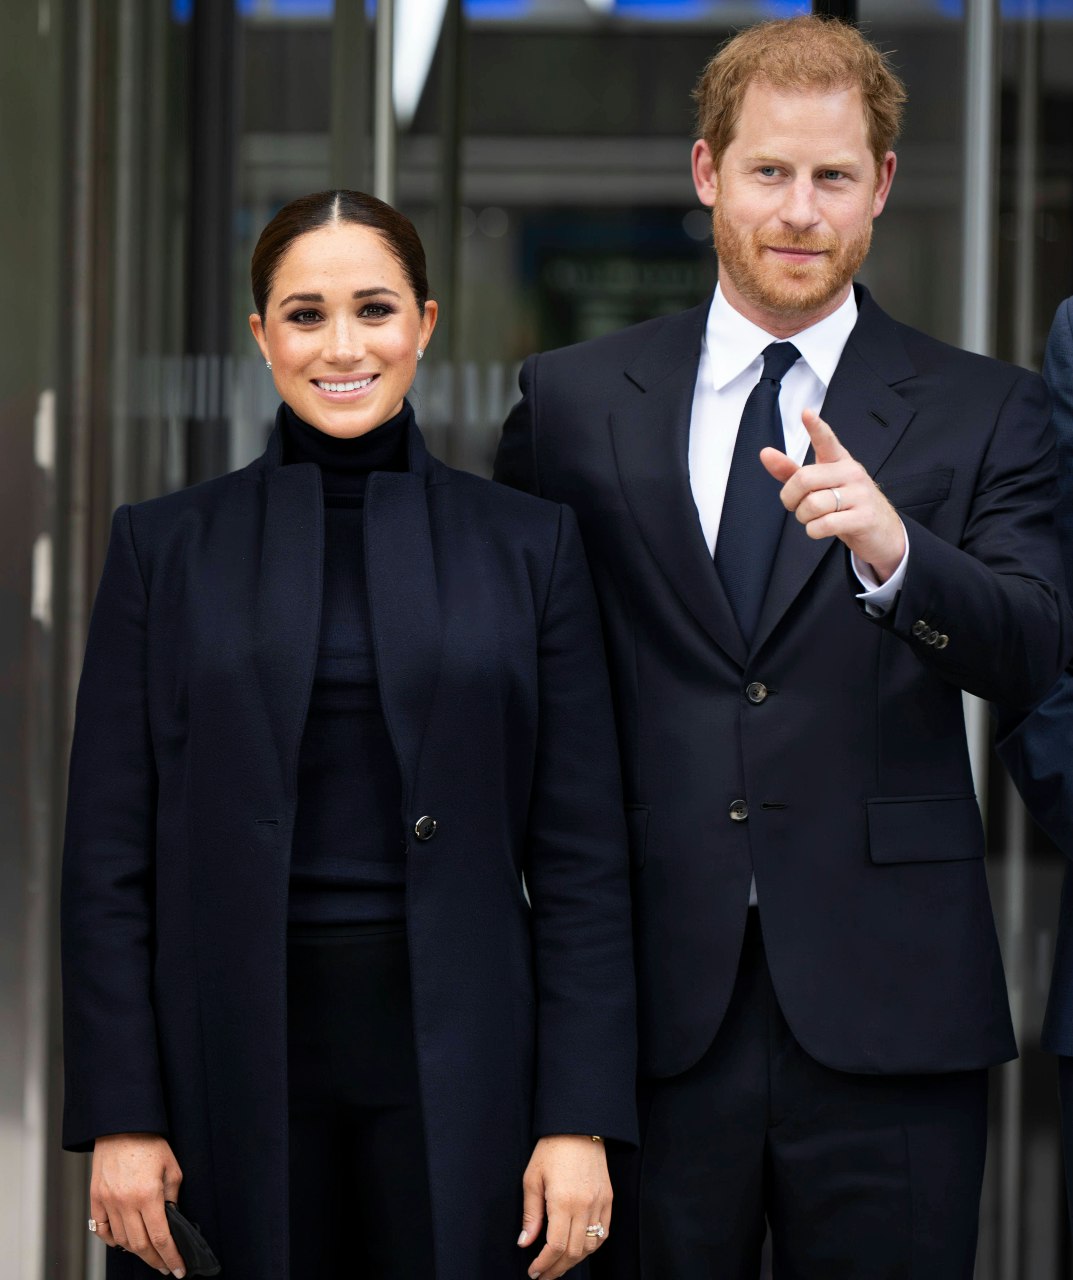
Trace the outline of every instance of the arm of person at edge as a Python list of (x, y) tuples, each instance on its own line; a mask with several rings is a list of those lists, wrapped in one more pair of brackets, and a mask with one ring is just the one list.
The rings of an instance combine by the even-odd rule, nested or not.
[(534, 1131), (539, 1137), (524, 1177), (521, 1247), (531, 1247), (545, 1230), (545, 1244), (529, 1267), (529, 1276), (553, 1280), (599, 1247), (611, 1224), (612, 1196), (603, 1141), (593, 1141), (593, 1134), (636, 1144), (636, 1040), (627, 848), (616, 740), (600, 623), (588, 568), (573, 512), (561, 507), (558, 544), (540, 623), (538, 674), (540, 716), (526, 841), (525, 880), (529, 893), (537, 996)]
[[(1068, 668), (1040, 704), (1031, 709), (995, 705), (991, 709), (996, 721), (996, 750), (1033, 817), (1065, 854), (1073, 859), (1073, 773), (1068, 766), (1069, 747), (1073, 741), (1073, 667)], [(1068, 578), (1073, 579), (1073, 299), (1066, 299), (1058, 308), (1047, 344), (1043, 374), (1052, 396), (1052, 421), (1057, 432), (1059, 464), (1056, 521)]]
[(171, 1236), (164, 1209), (165, 1199), (176, 1200), (183, 1175), (168, 1142), (150, 993), (153, 857), (156, 810), (156, 780), (147, 709), (146, 623), (147, 599), (134, 546), (129, 507), (115, 512), (108, 553), (91, 620), (78, 699), (70, 771), (62, 892), (65, 1073), (64, 1147), (78, 1151), (93, 1149), (89, 1212), (105, 1245), (122, 1247), (163, 1274), (185, 1275), (185, 1266)]
[[(1037, 701), (1050, 688), (1068, 658), (1073, 632), (1065, 600), (1055, 584), (1065, 585), (1056, 545), (1048, 530), (1054, 483), (1054, 446), (1046, 412), (1045, 390), (1039, 379), (1026, 374), (1012, 387), (999, 413), (961, 545), (949, 544), (919, 523), (900, 516), (862, 466), (844, 448), (828, 424), (808, 409), (802, 415), (817, 461), (800, 467), (779, 450), (763, 449), (760, 459), (773, 477), (783, 482), (782, 500), (812, 538), (838, 537), (859, 563), (869, 566), (881, 585), (897, 571), (909, 546), (901, 592), (884, 613), (866, 609), (869, 616), (911, 645), (918, 657), (960, 688), (985, 699), (1023, 706)], [(924, 616), (950, 633), (948, 648), (922, 644), (912, 632), (914, 620)], [(841, 510), (832, 491), (837, 488), (841, 499)]]

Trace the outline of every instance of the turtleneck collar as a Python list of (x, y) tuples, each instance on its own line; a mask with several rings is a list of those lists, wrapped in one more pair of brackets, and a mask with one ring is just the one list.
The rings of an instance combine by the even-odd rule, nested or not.
[(312, 462), (321, 468), (324, 493), (361, 493), (367, 478), (372, 471), (409, 471), (408, 445), (415, 414), (407, 400), (399, 413), (365, 434), (350, 438), (333, 437), (306, 423), (286, 403), (282, 407), (282, 460), (284, 464)]

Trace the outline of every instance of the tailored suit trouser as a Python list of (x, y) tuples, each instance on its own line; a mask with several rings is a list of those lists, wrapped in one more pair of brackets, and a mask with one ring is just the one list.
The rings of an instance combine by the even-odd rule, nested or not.
[(616, 1199), (613, 1230), (592, 1264), (597, 1280), (758, 1280), (765, 1233), (770, 1228), (775, 1280), (972, 1280), (986, 1139), (988, 1081), (986, 1070), (935, 1075), (869, 1076), (833, 1071), (814, 1060), (799, 1046), (781, 1013), (767, 965), (757, 908), (750, 912), (736, 984), (727, 1015), (706, 1055), (682, 1075), (641, 1083), (642, 1148), (639, 1154), (610, 1151)]
[(1073, 1232), (1073, 1056), (1058, 1056), (1059, 1095), (1063, 1154), (1067, 1203), (1071, 1232)]
[(291, 931), (288, 942), (289, 1092), (291, 1280), (327, 1280), (355, 1275), (367, 1280), (409, 1280), (434, 1274), (430, 1199), (413, 1032), (406, 930), (403, 925), (386, 929), (314, 927)]

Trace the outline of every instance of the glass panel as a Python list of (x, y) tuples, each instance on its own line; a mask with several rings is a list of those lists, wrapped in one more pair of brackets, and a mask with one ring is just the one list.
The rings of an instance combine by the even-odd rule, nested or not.
[[(517, 396), (516, 373), (519, 362), (532, 351), (573, 342), (700, 301), (715, 284), (708, 216), (698, 208), (689, 173), (692, 114), (690, 92), (701, 67), (728, 30), (710, 18), (685, 25), (662, 22), (640, 26), (623, 16), (600, 19), (580, 5), (554, 24), (472, 23), (466, 33), (464, 84), (469, 87), (463, 148), (460, 277), (456, 358), (445, 367), (436, 355), (422, 371), (422, 421), (437, 430), (450, 430), (450, 455), (463, 466), (488, 471), (506, 410)], [(404, 204), (417, 194), (417, 173), (403, 169), (399, 188)], [(432, 125), (423, 103), (415, 123), (417, 132)]]
[(964, 112), (964, 30), (959, 3), (909, 1), (895, 6), (880, 0), (860, 0), (859, 16), (862, 27), (879, 48), (891, 51), (891, 61), (906, 84), (909, 94), (902, 136), (897, 147), (899, 165), (891, 196), (875, 227), (872, 249), (860, 275), (886, 310), (900, 320), (949, 342), (958, 342), (961, 265), (962, 127)]

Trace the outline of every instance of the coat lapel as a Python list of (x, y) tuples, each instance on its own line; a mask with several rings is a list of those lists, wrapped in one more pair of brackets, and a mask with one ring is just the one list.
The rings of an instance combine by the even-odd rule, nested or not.
[[(871, 476), (875, 476), (899, 441), (915, 412), (893, 386), (913, 376), (915, 372), (893, 321), (877, 306), (864, 286), (857, 286), (859, 316), (832, 379), (820, 413), (847, 449)], [(764, 643), (827, 555), (842, 545), (833, 539), (811, 540), (796, 519), (787, 515), (753, 644), (754, 653)], [(812, 461), (811, 449), (806, 461)]]
[(254, 661), (266, 714), (275, 742), (285, 794), (293, 789), (298, 750), (306, 718), (317, 653), (320, 622), (323, 554), (323, 504), (319, 473), (314, 464), (273, 465), (273, 449), (279, 449), (278, 429), (266, 456), (266, 505), (255, 618)]
[[(409, 473), (380, 472), (370, 476), (365, 498), (364, 520), (367, 593), (383, 710), (408, 793), (413, 787), (423, 735), (436, 685), (441, 653), (441, 628), (426, 486), (443, 482), (450, 472), (429, 457), (416, 426), (411, 426)], [(254, 635), (255, 666), (285, 788), (290, 792), (309, 703), (319, 643), (324, 544), (322, 487), (317, 466), (304, 462), (283, 466), (281, 435), (278, 424), (264, 456), (252, 465), (265, 475), (266, 502)]]
[(396, 753), (407, 797), (413, 794), (422, 742), (438, 680), (442, 649), (442, 630), (426, 488), (448, 473), (431, 462), (414, 427), (411, 442), (411, 473), (374, 473), (366, 491), (364, 521), (367, 591), (383, 713)]
[(690, 420), (701, 343), (710, 303), (666, 320), (643, 352), (625, 372), (637, 393), (611, 416), (612, 442), (622, 490), (647, 547), (687, 608), (713, 639), (736, 662), (743, 667), (748, 653), (705, 541), (690, 485), (688, 458)]

